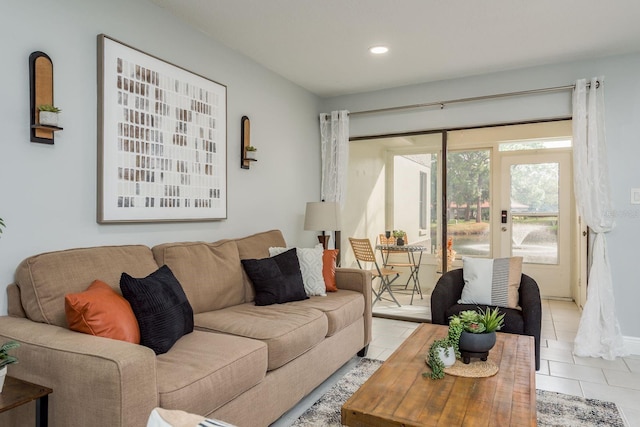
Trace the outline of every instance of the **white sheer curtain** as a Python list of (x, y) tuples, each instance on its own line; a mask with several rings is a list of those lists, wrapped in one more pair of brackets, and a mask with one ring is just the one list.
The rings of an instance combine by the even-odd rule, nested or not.
[(349, 113), (345, 110), (340, 111), (333, 111), (330, 115), (326, 114), (320, 114), (321, 147), (322, 165), (321, 199), (325, 201), (331, 201), (338, 202), (343, 209), (346, 195), (347, 175), (349, 145)]
[(592, 79), (588, 88), (585, 78), (576, 82), (573, 98), (573, 129), (574, 185), (579, 212), (589, 228), (592, 243), (588, 279), (587, 298), (580, 321), (573, 352), (578, 356), (587, 357), (601, 357), (609, 360), (625, 355), (623, 340), (615, 313), (615, 305), (610, 267), (607, 251), (606, 233), (614, 229), (613, 211), (607, 163), (604, 120), (604, 106), (603, 77)]

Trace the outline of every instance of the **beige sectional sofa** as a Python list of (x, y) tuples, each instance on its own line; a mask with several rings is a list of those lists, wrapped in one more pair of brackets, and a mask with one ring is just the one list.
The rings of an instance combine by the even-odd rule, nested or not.
[[(271, 246), (282, 247), (286, 244), (280, 231), (272, 230), (243, 238), (212, 243), (196, 242), (162, 244), (152, 248), (139, 245), (94, 247), (53, 252), (32, 256), (21, 263), (16, 272), (15, 283), (8, 287), (9, 316), (0, 317), (0, 342), (12, 339), (21, 342), (21, 347), (14, 351), (20, 362), (10, 366), (9, 375), (50, 387), (49, 416), (51, 426), (144, 426), (153, 407), (181, 410), (223, 420), (241, 426), (266, 426), (277, 419), (357, 353), (364, 354), (371, 339), (371, 275), (356, 269), (336, 269), (338, 291), (292, 303), (258, 306), (253, 303), (253, 288), (242, 267), (241, 259), (267, 258)], [(64, 294), (82, 292), (97, 278), (119, 290), (120, 274), (125, 272), (134, 277), (144, 277), (167, 264), (180, 282), (193, 309), (195, 330), (179, 339), (167, 353), (157, 355), (146, 346), (74, 332), (68, 329), (64, 306)], [(31, 404), (0, 414), (0, 425), (32, 425), (35, 409)]]

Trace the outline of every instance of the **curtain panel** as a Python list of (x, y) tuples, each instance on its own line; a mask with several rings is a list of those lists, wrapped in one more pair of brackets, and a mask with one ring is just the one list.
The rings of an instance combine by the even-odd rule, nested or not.
[(580, 321), (573, 352), (578, 356), (587, 357), (600, 357), (609, 360), (626, 355), (618, 321), (615, 315), (615, 305), (610, 265), (607, 250), (606, 234), (615, 227), (607, 162), (604, 117), (604, 92), (603, 77), (591, 79), (589, 86), (584, 78), (576, 82), (573, 98), (573, 130), (574, 186), (579, 213), (587, 225), (592, 240), (591, 251), (588, 267), (587, 298)]
[(321, 149), (322, 168), (321, 187), (321, 200), (328, 201), (338, 202), (341, 208), (344, 208), (345, 196), (346, 198), (349, 143), (349, 113), (345, 110), (339, 111), (332, 111), (331, 114), (320, 114)]

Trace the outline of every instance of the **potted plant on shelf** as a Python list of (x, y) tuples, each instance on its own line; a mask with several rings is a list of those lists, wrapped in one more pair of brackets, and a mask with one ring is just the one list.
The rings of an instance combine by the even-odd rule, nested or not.
[(44, 125), (53, 126), (58, 127), (58, 114), (63, 110), (50, 104), (43, 104), (38, 107), (39, 113), (39, 124)]
[(7, 371), (7, 365), (14, 363), (18, 363), (18, 359), (14, 356), (9, 355), (8, 352), (9, 350), (14, 349), (20, 346), (19, 342), (13, 341), (9, 341), (0, 346), (0, 393), (2, 390)]
[(396, 245), (401, 246), (405, 244), (404, 239), (404, 238), (406, 235), (406, 233), (402, 230), (393, 230), (393, 235), (395, 239), (396, 237)]
[(249, 145), (250, 146), (245, 147), (245, 158), (248, 159), (252, 160), (256, 160), (257, 148), (253, 146)]
[(451, 321), (454, 319), (459, 319), (463, 326), (463, 330), (460, 336), (459, 343), (459, 349), (464, 363), (468, 365), (471, 357), (479, 357), (481, 360), (486, 361), (490, 349), (495, 345), (496, 339), (495, 332), (503, 326), (505, 313), (500, 313), (498, 308), (491, 309), (487, 307), (486, 309), (470, 310), (462, 311), (458, 316), (452, 316)]

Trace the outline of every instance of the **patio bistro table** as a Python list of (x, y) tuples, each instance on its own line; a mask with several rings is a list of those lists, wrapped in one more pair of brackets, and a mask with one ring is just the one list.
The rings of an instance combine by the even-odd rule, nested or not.
[(411, 296), (411, 303), (412, 305), (415, 292), (418, 291), (421, 299), (423, 299), (423, 297), (420, 286), (418, 272), (419, 274), (420, 265), (423, 253), (427, 248), (421, 245), (412, 245), (414, 244), (402, 245), (378, 244), (375, 249), (380, 250), (382, 256), (383, 264), (386, 266), (390, 253), (406, 252), (409, 259), (410, 269), (410, 274), (405, 286), (405, 289), (412, 280), (413, 284), (413, 290)]

